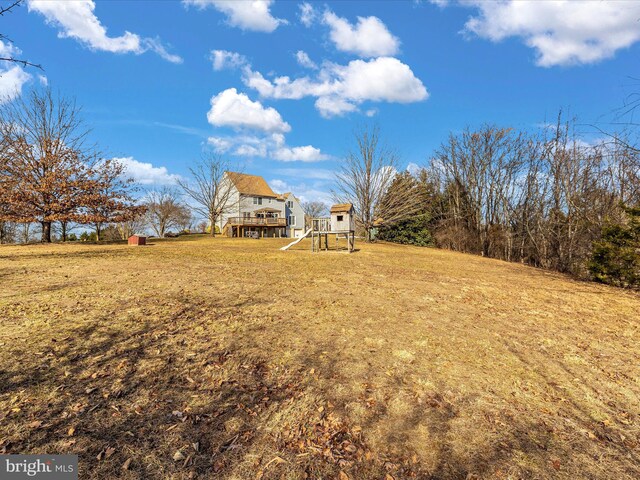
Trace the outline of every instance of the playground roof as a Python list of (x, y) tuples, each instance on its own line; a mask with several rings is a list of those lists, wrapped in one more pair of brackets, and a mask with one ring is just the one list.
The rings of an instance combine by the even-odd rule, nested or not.
[(240, 194), (261, 196), (277, 198), (278, 196), (269, 186), (262, 176), (252, 175), (235, 172), (226, 172), (228, 176), (238, 190)]
[(352, 210), (354, 206), (350, 203), (345, 203), (343, 204), (335, 204), (331, 207), (330, 212), (331, 213), (339, 213), (348, 212)]

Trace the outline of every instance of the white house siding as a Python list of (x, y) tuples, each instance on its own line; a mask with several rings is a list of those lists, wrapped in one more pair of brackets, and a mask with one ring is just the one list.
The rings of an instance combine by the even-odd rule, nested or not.
[[(219, 218), (217, 224), (222, 232), (222, 230), (230, 217), (243, 217), (246, 212), (252, 217), (255, 217), (255, 211), (266, 208), (278, 210), (278, 218), (284, 218), (287, 220), (286, 237), (298, 238), (303, 235), (305, 230), (304, 219), (304, 212), (299, 201), (293, 194), (289, 194), (286, 199), (282, 199), (262, 196), (262, 204), (254, 204), (254, 196), (250, 195), (240, 194), (234, 185), (229, 198), (229, 204), (231, 207), (224, 212)], [(290, 216), (295, 216), (295, 225), (288, 225)], [(293, 205), (290, 207), (286, 206), (286, 201), (292, 201)]]
[[(285, 200), (285, 213), (288, 223), (286, 235), (291, 238), (300, 238), (304, 233), (304, 212), (298, 199), (291, 193)], [(295, 216), (295, 225), (290, 225), (289, 220), (291, 216)], [(287, 201), (291, 201), (293, 204), (291, 207), (287, 206)]]

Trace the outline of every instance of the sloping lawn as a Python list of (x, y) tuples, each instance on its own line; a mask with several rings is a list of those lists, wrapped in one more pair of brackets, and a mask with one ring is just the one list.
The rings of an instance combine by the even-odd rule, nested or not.
[(79, 453), (81, 478), (179, 479), (186, 478), (257, 479), (285, 478), (402, 479), (560, 478), (640, 479), (640, 295), (571, 279), (558, 274), (457, 253), (385, 244), (357, 244), (357, 253), (310, 253), (308, 240), (283, 253), (277, 249), (288, 241), (192, 237), (133, 247), (122, 245), (69, 245), (0, 247), (0, 453)]

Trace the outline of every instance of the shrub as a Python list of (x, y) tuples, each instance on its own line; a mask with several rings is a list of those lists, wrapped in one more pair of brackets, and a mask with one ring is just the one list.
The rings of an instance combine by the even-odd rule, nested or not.
[(640, 207), (630, 208), (623, 207), (628, 221), (624, 224), (612, 224), (604, 227), (600, 241), (594, 243), (592, 255), (588, 267), (590, 273), (594, 280), (604, 283), (624, 287), (640, 287)]
[(376, 238), (380, 240), (384, 240), (396, 243), (416, 245), (417, 246), (433, 246), (434, 242), (429, 228), (431, 219), (430, 215), (425, 213), (389, 226), (382, 227), (378, 230)]

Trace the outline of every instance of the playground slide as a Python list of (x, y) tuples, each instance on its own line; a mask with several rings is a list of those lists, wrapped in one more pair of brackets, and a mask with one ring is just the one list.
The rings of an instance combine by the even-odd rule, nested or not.
[(281, 248), (280, 250), (284, 251), (288, 249), (294, 245), (298, 243), (308, 236), (312, 231), (312, 229), (308, 229), (304, 234), (304, 235), (296, 239), (296, 240), (289, 244)]

